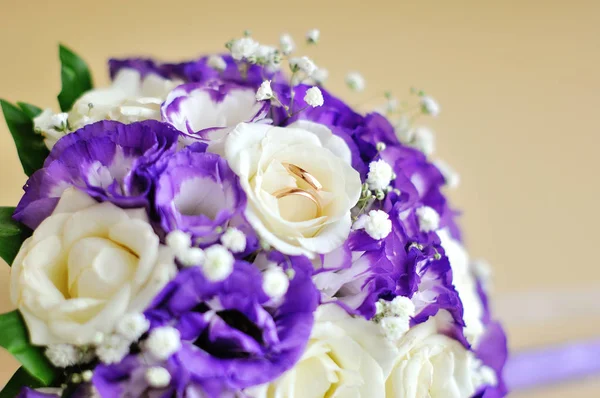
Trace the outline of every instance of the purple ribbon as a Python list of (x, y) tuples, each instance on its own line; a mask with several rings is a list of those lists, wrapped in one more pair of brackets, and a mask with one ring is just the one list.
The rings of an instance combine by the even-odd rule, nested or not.
[(527, 389), (577, 379), (596, 374), (600, 374), (600, 339), (571, 343), (549, 348), (541, 348), (512, 354), (504, 370), (504, 376), (509, 389), (513, 391)]

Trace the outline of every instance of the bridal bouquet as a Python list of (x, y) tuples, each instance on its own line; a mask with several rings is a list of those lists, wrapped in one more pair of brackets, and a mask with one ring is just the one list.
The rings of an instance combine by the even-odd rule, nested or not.
[[(487, 299), (489, 275), (484, 265), (470, 260), (463, 246), (456, 216), (442, 190), (457, 185), (459, 177), (442, 161), (432, 161), (433, 134), (416, 121), (439, 113), (438, 103), (421, 90), (411, 90), (408, 101), (399, 102), (389, 93), (382, 97), (382, 109), (364, 115), (322, 88), (328, 73), (306, 56), (298, 55), (292, 37), (283, 34), (277, 47), (260, 44), (248, 33), (225, 44), (228, 52), (181, 63), (163, 63), (144, 58), (110, 60), (111, 86), (94, 89), (87, 65), (69, 49), (60, 46), (62, 89), (58, 97), (61, 112), (2, 101), (2, 108), (28, 179), (17, 207), (0, 209), (0, 255), (11, 265), (10, 297), (17, 310), (0, 316), (1, 344), (22, 363), (0, 397), (299, 397), (501, 397), (507, 392), (501, 375), (507, 352), (505, 334), (490, 314)], [(345, 78), (349, 88), (361, 92), (366, 82), (355, 71)], [(318, 30), (307, 33), (307, 47), (318, 44)]]

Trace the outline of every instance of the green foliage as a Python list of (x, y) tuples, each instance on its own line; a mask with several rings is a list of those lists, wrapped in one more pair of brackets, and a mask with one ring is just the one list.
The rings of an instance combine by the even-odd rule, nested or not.
[(13, 398), (18, 395), (22, 388), (27, 387), (35, 389), (45, 385), (31, 375), (22, 367), (16, 371), (8, 382), (0, 392), (0, 398)]
[(24, 240), (31, 235), (31, 231), (27, 227), (12, 219), (15, 208), (13, 207), (0, 207), (0, 257), (6, 261), (10, 265), (11, 265), (19, 250)]
[(63, 45), (59, 45), (59, 55), (61, 63), (61, 74), (62, 88), (58, 98), (61, 110), (65, 112), (69, 111), (77, 99), (84, 93), (93, 87), (91, 75), (87, 64), (76, 54), (71, 50)]

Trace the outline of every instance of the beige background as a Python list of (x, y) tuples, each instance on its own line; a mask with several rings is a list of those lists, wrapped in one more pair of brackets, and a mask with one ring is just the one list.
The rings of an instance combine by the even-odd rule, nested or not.
[[(413, 85), (425, 89), (442, 103), (442, 116), (431, 123), (437, 132), (438, 154), (461, 172), (462, 182), (459, 190), (451, 193), (454, 203), (465, 211), (462, 222), (472, 254), (486, 258), (495, 266), (497, 306), (507, 322), (511, 347), (516, 350), (543, 344), (558, 343), (600, 333), (600, 304), (592, 296), (600, 290), (600, 262), (598, 258), (598, 228), (599, 162), (597, 147), (600, 143), (600, 1), (592, 1), (352, 1), (197, 1), (0, 1), (0, 96), (12, 101), (24, 100), (42, 107), (57, 107), (54, 96), (59, 92), (57, 42), (65, 42), (86, 59), (91, 66), (97, 84), (107, 82), (106, 57), (148, 53), (171, 61), (188, 58), (203, 52), (222, 50), (224, 42), (250, 27), (258, 40), (276, 42), (279, 32), (288, 31), (299, 40), (307, 28), (318, 27), (322, 33), (322, 44), (307, 53), (332, 72), (328, 87), (353, 103), (373, 102), (372, 97), (388, 89), (401, 96)], [(25, 179), (4, 123), (0, 125), (0, 205), (16, 205)], [(512, 396), (524, 397), (577, 397), (600, 396), (600, 380), (596, 379)], [(367, 79), (368, 91), (362, 97), (346, 91), (342, 78), (348, 70), (360, 70)], [(528, 309), (533, 297), (516, 300), (522, 292), (544, 293), (547, 315)], [(0, 310), (10, 310), (7, 291), (8, 267), (0, 267)], [(0, 386), (17, 365), (4, 351), (0, 355)], [(561, 317), (559, 313), (577, 309), (582, 316)]]

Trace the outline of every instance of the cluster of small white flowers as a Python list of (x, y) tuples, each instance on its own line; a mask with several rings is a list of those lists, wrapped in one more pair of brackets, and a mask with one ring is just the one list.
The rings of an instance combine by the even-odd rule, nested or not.
[(419, 150), (429, 156), (435, 151), (435, 137), (433, 131), (426, 127), (420, 126), (413, 128), (396, 128), (396, 134), (400, 142)]
[(45, 137), (46, 144), (50, 150), (56, 141), (57, 141), (69, 132), (68, 127), (68, 113), (59, 113), (55, 114), (51, 109), (47, 109), (33, 119), (34, 126), (34, 130)]
[(440, 219), (440, 215), (432, 208), (428, 206), (422, 206), (416, 210), (416, 214), (418, 219), (420, 230), (423, 232), (431, 232), (439, 229)]
[(348, 73), (345, 80), (348, 87), (354, 91), (360, 92), (365, 90), (365, 81), (363, 77), (360, 73), (356, 72), (351, 72), (349, 73)]
[(173, 327), (167, 326), (163, 326), (153, 330), (144, 344), (144, 349), (157, 360), (166, 360), (179, 350), (181, 347), (181, 340), (179, 331)]
[(169, 385), (171, 381), (171, 376), (167, 369), (159, 366), (154, 366), (147, 369), (145, 374), (145, 378), (148, 383), (151, 387), (158, 388), (163, 388)]
[(209, 67), (210, 67), (215, 70), (219, 71), (223, 71), (226, 69), (227, 65), (225, 60), (221, 56), (217, 55), (211, 55), (208, 59), (207, 63)]
[(314, 44), (318, 43), (320, 36), (320, 31), (317, 29), (312, 29), (308, 31), (306, 35), (307, 42), (310, 44)]
[(247, 241), (244, 233), (238, 229), (232, 227), (227, 229), (225, 233), (221, 237), (221, 241), (222, 245), (234, 253), (239, 253), (243, 252), (246, 248)]
[(147, 332), (150, 326), (150, 322), (143, 314), (139, 313), (131, 313), (127, 314), (120, 319), (116, 326), (116, 332), (125, 338), (133, 342), (137, 341), (143, 334)]
[(229, 43), (230, 51), (233, 59), (239, 61), (247, 59), (254, 56), (259, 47), (259, 43), (250, 37), (244, 37), (234, 40)]
[(376, 314), (374, 320), (380, 324), (387, 338), (394, 341), (399, 339), (410, 329), (410, 318), (415, 315), (415, 306), (411, 300), (407, 297), (401, 296), (397, 296), (392, 301), (380, 300), (376, 303)]
[(129, 352), (131, 341), (118, 334), (111, 334), (107, 336), (104, 336), (101, 343), (96, 346), (96, 354), (102, 363), (110, 364), (120, 362)]
[(291, 54), (295, 49), (295, 44), (291, 35), (287, 34), (282, 34), (280, 37), (280, 47), (282, 54), (287, 55)]
[(273, 98), (273, 92), (271, 86), (271, 82), (270, 80), (266, 80), (261, 83), (261, 84), (257, 90), (255, 97), (257, 101), (260, 101), (269, 100)]
[(367, 214), (363, 214), (357, 219), (353, 225), (353, 229), (357, 230), (360, 229), (364, 229), (366, 233), (374, 239), (378, 240), (383, 239), (391, 233), (392, 229), (392, 224), (387, 213), (381, 210), (372, 210)]
[(307, 77), (311, 77), (314, 72), (318, 69), (315, 63), (311, 59), (306, 56), (301, 56), (303, 57), (298, 57), (290, 59), (289, 61), (292, 71), (301, 71), (306, 74)]
[(434, 117), (438, 116), (440, 112), (440, 107), (437, 101), (431, 97), (424, 95), (423, 95), (420, 100), (421, 108), (423, 113), (428, 114)]
[(80, 350), (76, 347), (72, 345), (68, 344), (55, 344), (47, 347), (45, 351), (45, 355), (54, 366), (63, 368), (74, 365), (80, 362)]
[(263, 291), (271, 298), (276, 300), (282, 297), (286, 294), (289, 287), (289, 279), (287, 275), (283, 269), (275, 264), (273, 264), (266, 269), (263, 273), (263, 285), (262, 283)]
[(433, 162), (443, 176), (447, 186), (450, 188), (455, 188), (459, 186), (460, 182), (460, 175), (446, 162), (439, 159)]
[(319, 67), (319, 68), (312, 73), (311, 77), (315, 83), (320, 85), (324, 83), (327, 79), (329, 75), (329, 73), (327, 69)]
[(219, 245), (214, 245), (209, 247), (204, 251), (205, 257), (204, 262), (202, 266), (202, 270), (207, 279), (214, 282), (221, 281), (227, 278), (233, 270), (234, 258), (230, 251), (223, 246)]
[(321, 90), (317, 87), (316, 86), (309, 88), (306, 92), (304, 98), (304, 100), (309, 106), (314, 107), (318, 107), (323, 105), (324, 103), (324, 99)]
[(192, 246), (191, 236), (183, 231), (176, 230), (169, 233), (166, 237), (166, 243), (168, 247), (172, 249), (176, 258), (185, 266), (197, 266), (202, 264), (205, 258), (205, 254), (203, 250)]
[(387, 188), (393, 178), (394, 174), (392, 167), (388, 163), (382, 159), (369, 163), (369, 171), (367, 177), (367, 183), (369, 184), (369, 188), (373, 190), (378, 190)]

